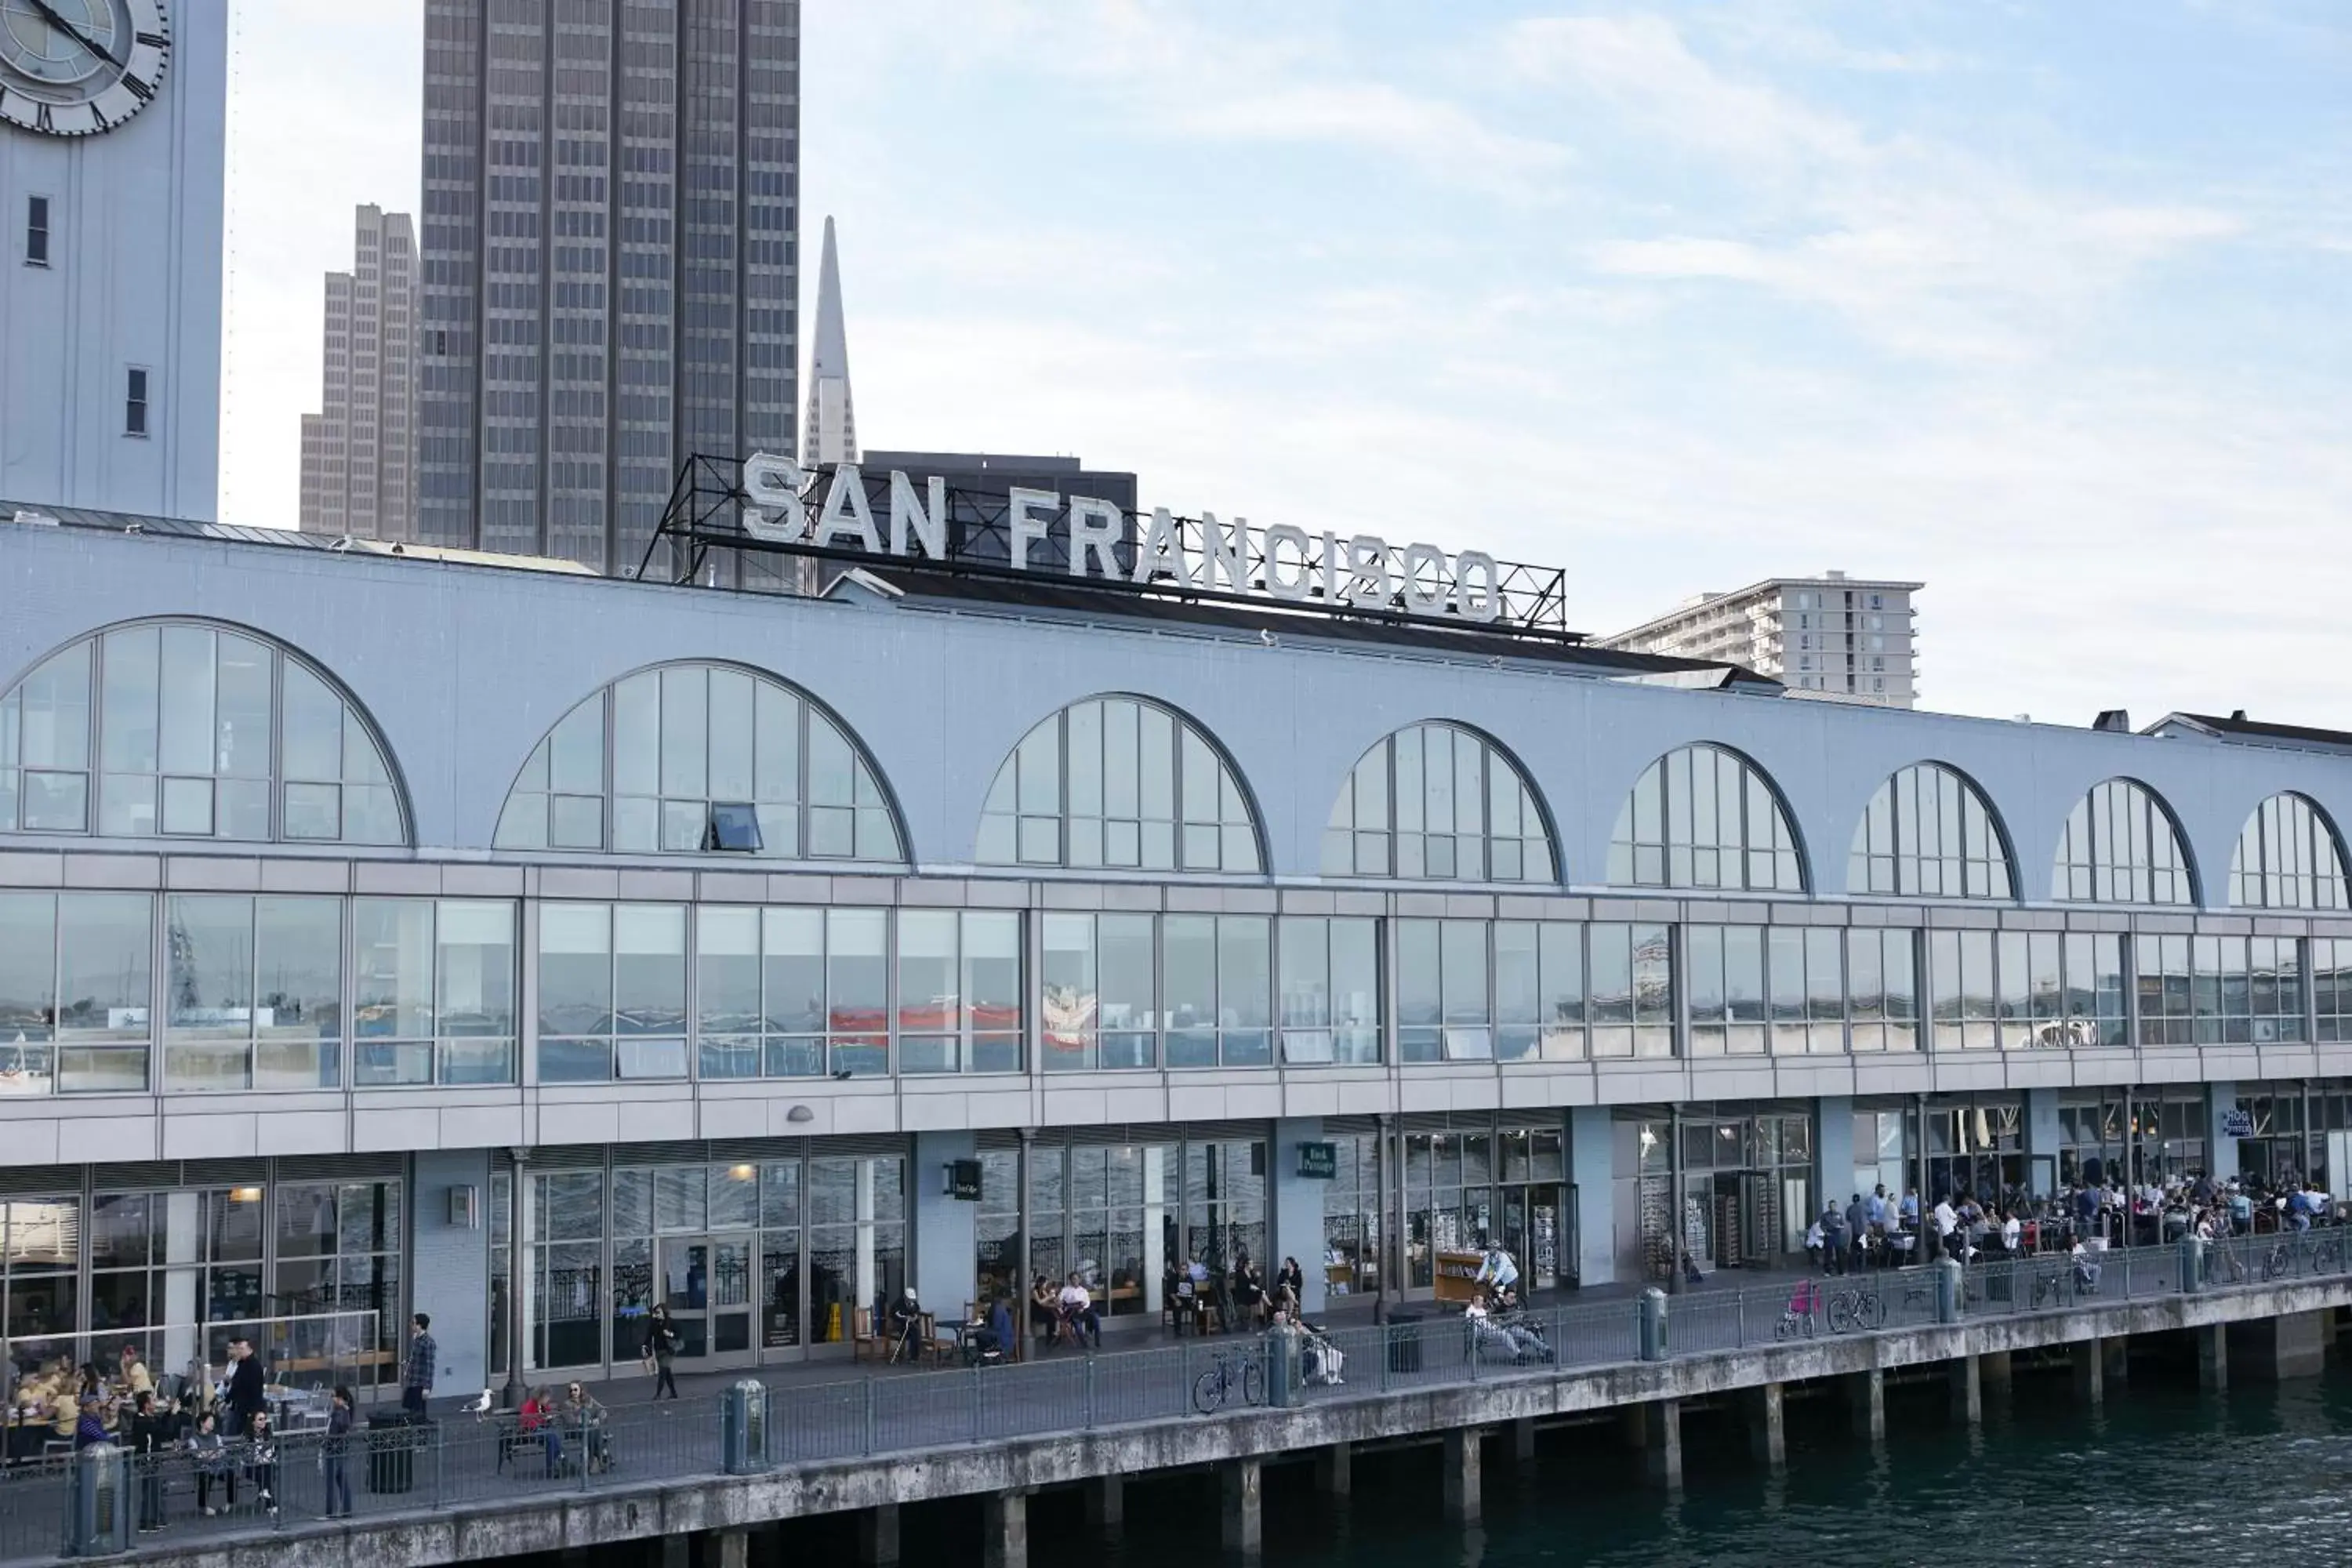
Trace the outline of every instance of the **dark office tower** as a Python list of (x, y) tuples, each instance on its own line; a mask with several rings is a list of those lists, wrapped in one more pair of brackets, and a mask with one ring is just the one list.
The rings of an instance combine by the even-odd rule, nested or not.
[(794, 450), (799, 0), (426, 0), (418, 537), (426, 542), (567, 557), (615, 574), (635, 571), (686, 457)]

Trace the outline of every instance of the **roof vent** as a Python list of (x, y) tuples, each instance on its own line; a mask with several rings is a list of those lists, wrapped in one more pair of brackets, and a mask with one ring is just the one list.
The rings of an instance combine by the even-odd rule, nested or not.
[(2132, 731), (2127, 710), (2108, 710), (2100, 711), (2096, 717), (2092, 727), (2096, 731), (2116, 733), (2128, 733)]
[(13, 520), (17, 525), (54, 527), (58, 526), (59, 521), (56, 516), (30, 509), (20, 508), (15, 511)]
[(2230, 717), (2231, 722), (2243, 724), (2247, 721), (2247, 711), (2243, 709), (2237, 709), (2232, 710)]

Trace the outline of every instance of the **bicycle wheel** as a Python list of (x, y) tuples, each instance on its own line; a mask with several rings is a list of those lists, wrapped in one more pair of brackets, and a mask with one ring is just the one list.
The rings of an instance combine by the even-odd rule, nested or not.
[(1857, 1323), (1864, 1330), (1874, 1331), (1884, 1326), (1885, 1317), (1883, 1302), (1874, 1290), (1859, 1293), (1855, 1302), (1854, 1313)]
[(1192, 1401), (1197, 1411), (1203, 1415), (1212, 1415), (1221, 1407), (1226, 1396), (1227, 1384), (1222, 1366), (1204, 1371), (1195, 1381), (1192, 1389)]
[(1832, 1332), (1841, 1334), (1852, 1331), (1854, 1327), (1855, 1297), (1850, 1294), (1842, 1294), (1832, 1298), (1828, 1308), (1828, 1324)]
[(1252, 1359), (1244, 1363), (1241, 1379), (1242, 1393), (1245, 1405), (1254, 1406), (1265, 1403), (1266, 1392), (1264, 1370), (1257, 1360)]

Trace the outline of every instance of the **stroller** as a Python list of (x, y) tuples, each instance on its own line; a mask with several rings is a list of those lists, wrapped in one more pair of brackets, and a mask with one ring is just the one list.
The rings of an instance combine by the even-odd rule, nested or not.
[(1818, 1314), (1824, 1305), (1824, 1294), (1810, 1278), (1799, 1281), (1776, 1328), (1776, 1338), (1812, 1337)]
[(1343, 1383), (1344, 1353), (1319, 1326), (1307, 1323), (1300, 1321), (1302, 1383), (1307, 1385), (1336, 1385)]

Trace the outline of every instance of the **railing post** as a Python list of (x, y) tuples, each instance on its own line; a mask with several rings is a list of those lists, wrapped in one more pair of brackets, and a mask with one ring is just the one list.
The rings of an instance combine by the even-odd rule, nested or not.
[(427, 1444), (432, 1457), (433, 1481), (432, 1508), (436, 1510), (445, 1506), (444, 1479), (446, 1442), (441, 1427), (437, 1425), (426, 1426)]
[(971, 1440), (976, 1447), (982, 1440), (982, 1402), (981, 1366), (976, 1362), (971, 1369)]
[(864, 1383), (864, 1436), (863, 1452), (869, 1456), (876, 1451), (877, 1426), (877, 1380), (869, 1374)]
[(1088, 1353), (1084, 1360), (1084, 1388), (1085, 1397), (1084, 1429), (1092, 1430), (1097, 1423), (1097, 1356)]

